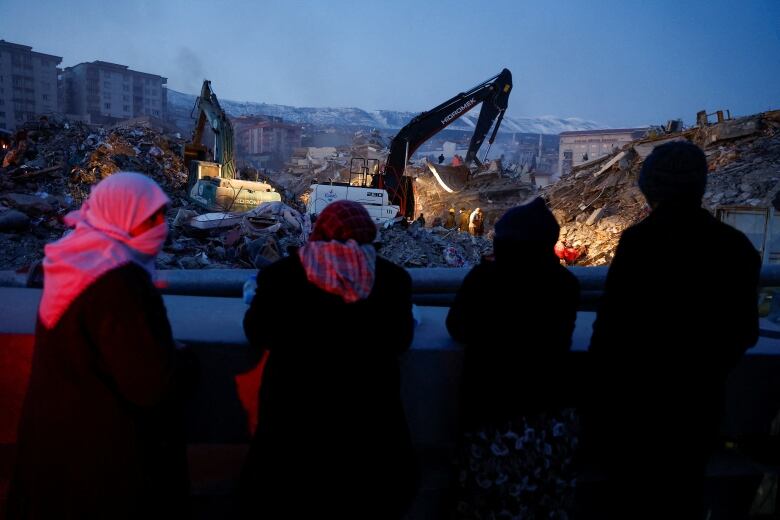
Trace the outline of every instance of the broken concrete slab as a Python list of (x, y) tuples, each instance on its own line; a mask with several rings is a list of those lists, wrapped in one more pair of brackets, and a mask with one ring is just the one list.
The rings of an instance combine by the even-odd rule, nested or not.
[(588, 226), (592, 226), (597, 223), (604, 213), (606, 207), (602, 207), (594, 210), (589, 217), (585, 223)]
[(725, 121), (716, 125), (708, 126), (705, 130), (705, 146), (714, 146), (724, 141), (752, 135), (758, 133), (761, 129), (761, 119), (756, 116), (752, 116), (733, 120)]
[(0, 231), (17, 231), (25, 229), (29, 224), (30, 220), (28, 216), (22, 212), (10, 209), (0, 212)]
[(0, 197), (8, 202), (20, 211), (27, 213), (52, 213), (55, 209), (51, 204), (39, 196), (16, 193), (7, 193), (0, 195)]
[(207, 213), (190, 218), (187, 222), (187, 224), (195, 228), (204, 230), (213, 229), (231, 228), (241, 223), (244, 217), (244, 213), (211, 212), (213, 213)]

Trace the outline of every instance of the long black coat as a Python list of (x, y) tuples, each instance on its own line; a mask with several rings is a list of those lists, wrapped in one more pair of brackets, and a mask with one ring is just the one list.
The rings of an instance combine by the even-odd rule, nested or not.
[[(398, 356), (410, 346), (413, 330), (410, 276), (401, 268), (377, 258), (375, 286), (367, 299), (349, 304), (309, 283), (299, 258), (295, 254), (262, 270), (258, 277), (256, 295), (244, 319), (244, 329), (252, 347), (270, 351), (260, 390), (258, 425), (241, 483), (242, 505), (246, 514), (273, 518), (294, 517), (396, 517), (409, 505), (416, 486), (412, 447), (401, 402)], [(290, 503), (290, 492), (301, 499)]]
[(520, 250), (509, 252), (498, 261), (483, 261), (467, 274), (447, 317), (447, 328), (453, 338), (465, 344), (464, 364), (461, 397), (462, 423), (464, 428), (471, 429), (488, 424), (500, 426), (502, 422), (515, 417), (565, 405), (566, 365), (579, 299), (579, 282), (566, 268), (560, 265), (552, 253), (544, 254)]
[(164, 305), (147, 272), (133, 263), (107, 272), (76, 298), (52, 330), (37, 324), (35, 348), (29, 385), (19, 428), (17, 462), (9, 497), (9, 518), (106, 518), (181, 517), (187, 515), (188, 481), (180, 399), (183, 389), (190, 383), (191, 363), (176, 351)]
[[(608, 274), (603, 300), (594, 325), (590, 353), (595, 365), (591, 387), (595, 390), (585, 416), (585, 443), (615, 481), (622, 481), (640, 493), (643, 485), (626, 474), (636, 471), (651, 480), (662, 474), (649, 487), (679, 479), (678, 490), (695, 497), (694, 478), (701, 475), (716, 438), (726, 377), (745, 351), (758, 340), (757, 292), (761, 258), (744, 234), (717, 220), (702, 208), (659, 207), (640, 223), (624, 231)], [(652, 503), (661, 504), (665, 498), (649, 489)]]

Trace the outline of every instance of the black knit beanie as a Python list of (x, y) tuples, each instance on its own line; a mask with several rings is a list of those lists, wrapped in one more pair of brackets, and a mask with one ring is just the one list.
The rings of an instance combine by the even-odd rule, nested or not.
[(657, 146), (645, 160), (639, 175), (639, 187), (651, 205), (669, 203), (677, 205), (691, 205), (700, 206), (705, 189), (708, 168), (705, 155), (699, 147), (687, 141), (676, 141)]
[(547, 207), (543, 198), (538, 197), (529, 203), (508, 210), (498, 221), (495, 225), (495, 240), (503, 242), (533, 242), (549, 246), (550, 252), (558, 239), (560, 228), (555, 218)]

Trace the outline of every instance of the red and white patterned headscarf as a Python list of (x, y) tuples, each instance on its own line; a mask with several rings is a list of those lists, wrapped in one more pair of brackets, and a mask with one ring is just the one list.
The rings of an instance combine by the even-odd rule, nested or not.
[(377, 233), (376, 225), (362, 205), (352, 201), (337, 201), (328, 205), (318, 217), (308, 243), (301, 248), (298, 253), (309, 282), (329, 293), (338, 295), (347, 303), (352, 303), (366, 298), (372, 291), (375, 279), (376, 251), (371, 244)]
[(117, 267), (132, 262), (138, 263), (153, 275), (155, 257), (161, 250), (168, 233), (167, 223), (161, 224), (133, 237), (129, 233), (170, 201), (160, 187), (150, 178), (138, 173), (120, 172), (103, 180), (95, 186), (81, 208), (66, 215), (64, 222), (75, 229), (59, 240), (46, 246), (43, 263), (44, 277), (44, 288), (38, 316), (45, 327), (53, 328), (73, 301), (90, 285), (103, 274)]

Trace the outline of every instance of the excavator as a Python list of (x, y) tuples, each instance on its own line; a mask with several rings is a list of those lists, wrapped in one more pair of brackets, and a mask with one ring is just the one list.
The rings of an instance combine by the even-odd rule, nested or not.
[[(354, 186), (347, 184), (315, 184), (309, 199), (308, 213), (315, 215), (328, 203), (340, 199), (356, 200), (365, 206), (376, 222), (381, 223), (396, 216), (398, 212), (407, 219), (415, 218), (415, 204), (413, 178), (404, 174), (409, 159), (423, 143), (481, 103), (482, 107), (464, 162), (465, 167), (482, 165), (476, 155), (492, 125), (494, 127), (488, 144), (493, 144), (508, 105), (508, 100), (512, 87), (512, 73), (505, 67), (501, 72), (469, 90), (458, 94), (430, 110), (419, 114), (398, 132), (391, 142), (389, 155), (382, 172), (372, 176), (370, 185)], [(444, 177), (432, 168), (436, 180), (448, 191), (453, 190), (447, 185), (463, 181)]]
[[(204, 80), (200, 95), (197, 99), (193, 110), (197, 109), (198, 117), (193, 132), (191, 143), (187, 143), (184, 148), (184, 161), (189, 173), (187, 190), (190, 200), (212, 211), (247, 211), (266, 201), (280, 201), (281, 197), (268, 183), (249, 181), (236, 179), (236, 173), (234, 147), (234, 130), (231, 122), (220, 105), (209, 80)], [(207, 121), (214, 135), (213, 162), (209, 160), (209, 148), (202, 143)]]

